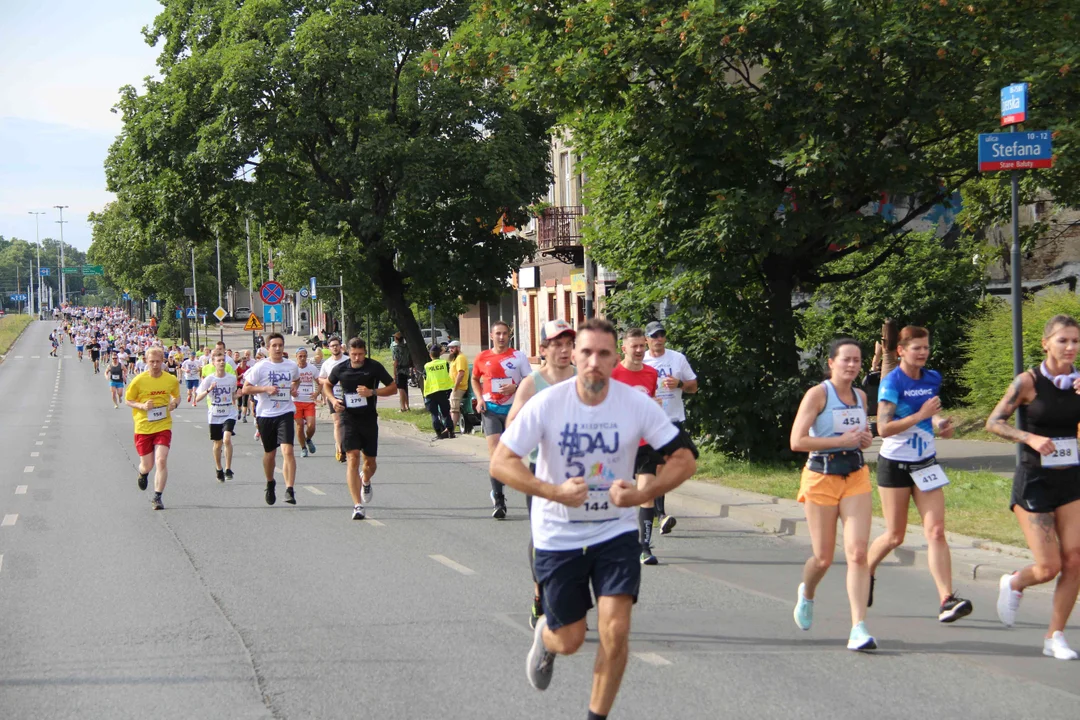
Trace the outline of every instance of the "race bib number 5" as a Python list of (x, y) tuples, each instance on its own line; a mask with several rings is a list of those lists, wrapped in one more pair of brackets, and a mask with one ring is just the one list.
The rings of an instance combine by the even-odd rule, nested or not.
[(1078, 458), (1078, 440), (1074, 437), (1067, 437), (1063, 438), (1051, 438), (1054, 445), (1054, 451), (1049, 455), (1045, 455), (1041, 456), (1041, 463), (1043, 467), (1062, 467), (1075, 466), (1080, 464), (1080, 458)]

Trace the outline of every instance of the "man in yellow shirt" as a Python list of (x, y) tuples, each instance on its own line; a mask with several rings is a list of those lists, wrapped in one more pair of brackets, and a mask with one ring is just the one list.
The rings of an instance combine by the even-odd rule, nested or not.
[(429, 348), (429, 353), (432, 360), (424, 365), (424, 388), (425, 402), (432, 418), (433, 427), (438, 438), (455, 438), (454, 425), (451, 419), (450, 402), (451, 390), (454, 384), (450, 374), (450, 364), (445, 359), (441, 359), (442, 349), (440, 345), (436, 343)]
[(450, 376), (454, 384), (450, 395), (450, 413), (454, 427), (458, 426), (461, 420), (461, 405), (468, 389), (468, 373), (469, 367), (467, 358), (461, 351), (461, 343), (455, 339), (448, 344), (450, 368)]
[(164, 509), (161, 497), (167, 481), (167, 458), (171, 442), (172, 412), (180, 403), (179, 383), (175, 375), (163, 372), (164, 352), (160, 346), (152, 346), (146, 350), (147, 371), (140, 374), (128, 385), (125, 395), (125, 404), (132, 408), (135, 447), (139, 456), (138, 486), (141, 491), (147, 489), (149, 471), (156, 466), (155, 491), (151, 503), (153, 510)]

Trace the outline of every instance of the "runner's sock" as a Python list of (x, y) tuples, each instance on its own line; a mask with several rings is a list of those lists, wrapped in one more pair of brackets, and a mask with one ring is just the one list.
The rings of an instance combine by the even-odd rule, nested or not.
[(500, 497), (504, 496), (504, 484), (493, 477), (489, 476), (490, 481), (492, 490), (496, 497)]
[(639, 543), (643, 546), (651, 543), (652, 525), (656, 510), (653, 506), (648, 508), (639, 508), (638, 516), (639, 532)]
[(587, 716), (587, 720), (607, 720), (608, 715), (601, 715), (589, 710)]
[(161, 500), (162, 496), (162, 492), (157, 492), (155, 491), (154, 495), (154, 499), (159, 500)]
[(665, 495), (660, 495), (655, 498), (654, 504), (657, 516), (662, 517), (666, 516), (665, 507)]

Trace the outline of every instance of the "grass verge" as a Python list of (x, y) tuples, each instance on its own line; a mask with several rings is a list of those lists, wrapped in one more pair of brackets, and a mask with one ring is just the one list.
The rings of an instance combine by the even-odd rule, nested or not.
[(984, 426), (990, 412), (970, 407), (963, 407), (948, 410), (943, 414), (953, 418), (956, 426), (954, 439), (1000, 442), (1007, 442), (1001, 438), (986, 431)]
[(17, 339), (26, 328), (32, 322), (33, 318), (28, 315), (6, 315), (0, 319), (0, 355), (7, 354)]
[[(1008, 507), (1012, 480), (990, 472), (949, 470), (950, 485), (945, 489), (946, 507), (946, 529), (952, 532), (1026, 548), (1022, 532)], [(781, 463), (769, 464), (734, 460), (713, 452), (702, 451), (695, 479), (773, 496), (795, 499), (799, 488), (801, 465)], [(873, 496), (873, 511), (875, 516), (881, 517), (880, 496), (875, 492)], [(909, 510), (909, 523), (920, 523), (919, 515), (913, 503)], [(875, 474), (876, 465), (871, 463), (871, 477)]]
[[(1017, 522), (1008, 507), (1012, 480), (990, 472), (949, 470), (950, 485), (945, 489), (946, 505), (946, 527), (948, 531), (1020, 547), (1027, 547)], [(796, 463), (755, 463), (731, 459), (718, 453), (703, 450), (694, 479), (772, 496), (795, 499), (799, 490), (801, 465)], [(425, 431), (434, 432), (429, 414), (425, 411), (413, 410), (402, 414), (395, 408), (380, 407), (377, 414), (384, 419), (408, 422)], [(879, 495), (873, 492), (873, 512), (876, 517), (882, 517)], [(909, 509), (909, 524), (920, 524), (919, 515), (913, 503)], [(871, 463), (871, 478), (875, 475), (876, 465)], [(921, 533), (920, 528), (910, 528), (908, 532)]]

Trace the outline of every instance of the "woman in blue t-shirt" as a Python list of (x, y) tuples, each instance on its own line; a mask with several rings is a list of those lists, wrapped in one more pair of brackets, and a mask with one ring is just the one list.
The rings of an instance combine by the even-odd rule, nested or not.
[(936, 459), (935, 432), (943, 438), (951, 438), (954, 432), (952, 420), (941, 416), (940, 373), (925, 367), (930, 353), (929, 332), (923, 327), (907, 326), (900, 333), (898, 345), (900, 364), (883, 379), (879, 388), (878, 431), (883, 440), (877, 463), (877, 484), (887, 530), (870, 545), (869, 555), (871, 581), (868, 606), (873, 604), (876, 569), (888, 554), (902, 543), (906, 534), (909, 504), (913, 500), (920, 514), (928, 547), (928, 563), (940, 598), (939, 622), (952, 622), (971, 613), (973, 608), (971, 601), (955, 596), (952, 583), (951, 553), (945, 536), (945, 503), (942, 489), (949, 481)]

